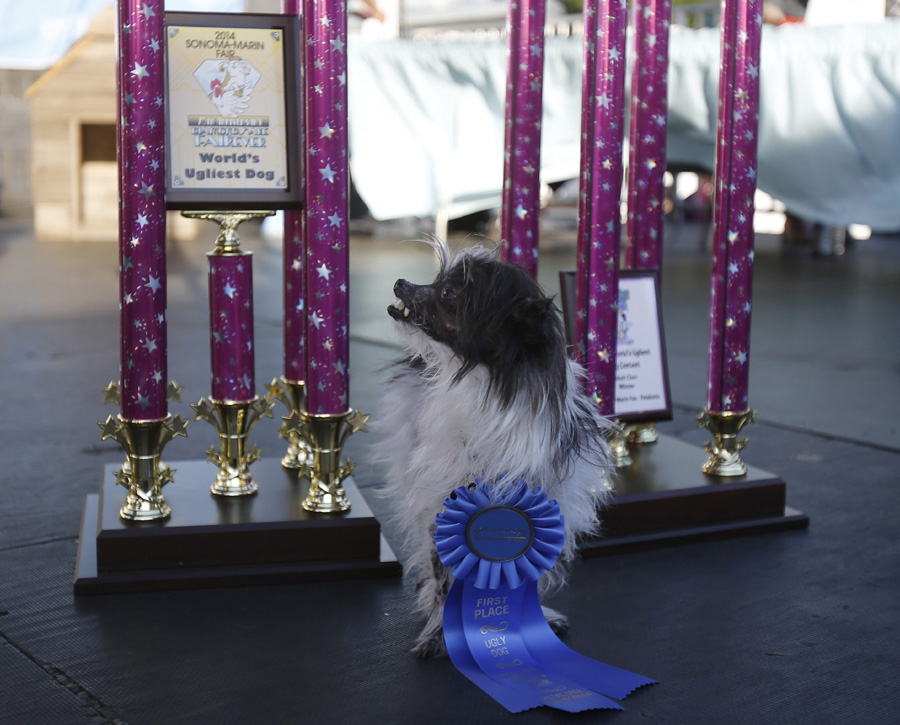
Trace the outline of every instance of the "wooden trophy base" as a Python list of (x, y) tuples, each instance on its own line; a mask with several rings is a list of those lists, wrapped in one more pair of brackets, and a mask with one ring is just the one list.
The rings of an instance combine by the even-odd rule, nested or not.
[(302, 508), (310, 482), (281, 467), (279, 460), (260, 460), (252, 465), (253, 478), (260, 485), (257, 494), (228, 498), (211, 494), (210, 487), (216, 476), (216, 467), (205, 461), (169, 462), (177, 472), (174, 481), (163, 492), (173, 512), (168, 519), (149, 522), (125, 522), (118, 516), (126, 491), (115, 484), (116, 463), (104, 466), (99, 494), (88, 494), (84, 505), (74, 583), (75, 595), (346, 579), (399, 577), (402, 568), (380, 531), (380, 525), (350, 477), (342, 482), (352, 508), (340, 514), (311, 514)]
[(588, 557), (757, 533), (807, 528), (810, 520), (801, 512), (786, 506), (786, 483), (775, 474), (749, 466), (747, 474), (739, 477), (708, 476), (700, 471), (709, 455), (703, 449), (661, 434), (657, 443), (628, 446), (633, 465), (619, 470), (611, 506), (602, 513), (602, 537), (584, 542), (580, 548), (581, 556)]

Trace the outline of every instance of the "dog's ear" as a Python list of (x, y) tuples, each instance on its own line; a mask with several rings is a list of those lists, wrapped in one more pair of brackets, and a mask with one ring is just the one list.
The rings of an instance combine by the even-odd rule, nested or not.
[(553, 317), (553, 300), (545, 297), (524, 299), (520, 304), (515, 306), (515, 322), (519, 338), (525, 345), (533, 346), (545, 344), (552, 333)]

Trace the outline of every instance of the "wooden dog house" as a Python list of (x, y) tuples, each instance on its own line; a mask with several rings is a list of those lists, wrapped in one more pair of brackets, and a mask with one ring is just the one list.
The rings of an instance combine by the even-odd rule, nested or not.
[[(35, 81), (25, 94), (30, 106), (32, 141), (32, 179), (35, 237), (42, 241), (113, 241), (118, 237), (118, 170), (116, 158), (116, 118), (117, 110), (115, 24), (115, 9), (111, 4), (99, 12), (93, 19), (85, 36), (75, 43), (62, 59)], [(196, 222), (169, 213), (169, 238), (191, 239), (196, 236)]]
[(95, 16), (86, 35), (55, 65), (40, 77), (25, 93), (30, 103), (32, 139), (32, 175), (35, 235), (41, 241), (109, 241), (117, 238), (118, 205), (116, 143), (115, 11), (113, 6), (109, 6)]

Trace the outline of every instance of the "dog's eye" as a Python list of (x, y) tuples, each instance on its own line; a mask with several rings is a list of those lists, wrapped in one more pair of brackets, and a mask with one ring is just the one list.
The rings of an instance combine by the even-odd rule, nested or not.
[(440, 294), (440, 298), (445, 301), (455, 299), (457, 296), (457, 291), (452, 285), (448, 285), (443, 287)]

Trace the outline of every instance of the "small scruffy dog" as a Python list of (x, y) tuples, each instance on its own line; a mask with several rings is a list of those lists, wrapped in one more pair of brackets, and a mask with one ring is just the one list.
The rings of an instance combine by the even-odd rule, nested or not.
[[(445, 243), (433, 241), (441, 267), (432, 285), (417, 285), (400, 278), (393, 287), (397, 300), (387, 309), (408, 344), (409, 353), (390, 383), (385, 396), (379, 428), (387, 437), (374, 454), (387, 465), (387, 485), (383, 492), (393, 503), (397, 521), (405, 534), (409, 556), (405, 573), (417, 579), (417, 608), (428, 619), (412, 651), (421, 657), (445, 653), (442, 625), (444, 603), (451, 577), (438, 560), (432, 537), (436, 516), (443, 508), (443, 501), (458, 487), (481, 478), (500, 488), (520, 477), (558, 501), (565, 520), (566, 543), (557, 565), (541, 579), (542, 591), (563, 585), (579, 536), (597, 532), (597, 512), (608, 491), (611, 467), (606, 435), (609, 426), (583, 391), (583, 370), (568, 358), (560, 313), (538, 284), (517, 265), (500, 261), (497, 251), (478, 246), (461, 251), (452, 261)], [(566, 617), (545, 607), (546, 618), (557, 632), (567, 629)]]

